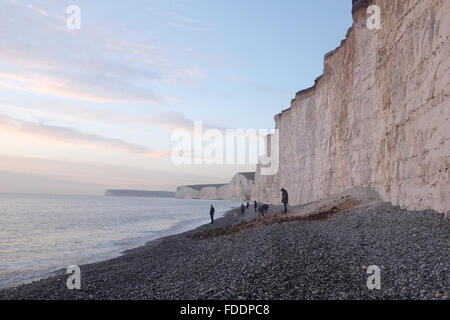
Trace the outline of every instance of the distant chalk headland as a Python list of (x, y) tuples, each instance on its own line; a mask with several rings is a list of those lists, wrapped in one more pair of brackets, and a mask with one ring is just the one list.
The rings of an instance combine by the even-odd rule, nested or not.
[(105, 196), (113, 196), (118, 197), (122, 196), (137, 197), (160, 197), (171, 198), (175, 197), (175, 192), (163, 191), (156, 191), (134, 190), (116, 190), (110, 189), (105, 191)]

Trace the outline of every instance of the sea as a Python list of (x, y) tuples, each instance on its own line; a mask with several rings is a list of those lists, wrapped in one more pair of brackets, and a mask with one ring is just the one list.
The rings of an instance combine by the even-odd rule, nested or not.
[(209, 209), (212, 203), (217, 211), (214, 217), (218, 218), (231, 209), (239, 206), (241, 202), (231, 201), (220, 201), (162, 198), (118, 197), (67, 195), (15, 194), (0, 193), (0, 287), (9, 286), (29, 280), (44, 277), (69, 266), (96, 262), (120, 256), (125, 250), (140, 246), (151, 240), (186, 231), (210, 222)]

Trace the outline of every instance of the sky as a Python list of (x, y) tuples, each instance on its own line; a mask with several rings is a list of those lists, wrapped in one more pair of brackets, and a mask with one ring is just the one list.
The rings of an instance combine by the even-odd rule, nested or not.
[[(171, 155), (177, 143), (173, 138), (174, 129), (193, 133), (194, 122), (201, 122), (204, 128), (270, 130), (274, 128), (274, 115), (287, 108), (297, 92), (313, 85), (316, 78), (323, 73), (323, 56), (338, 46), (352, 23), (351, 1), (319, 0), (314, 1), (292, 0), (269, 1), (265, 0), (135, 0), (121, 1), (99, 0), (0, 0), (0, 192), (76, 194), (101, 194), (107, 189), (175, 190), (176, 186), (190, 184), (227, 183), (236, 172), (255, 170), (255, 164), (176, 164)], [(68, 28), (67, 21), (74, 14), (66, 10), (73, 4), (80, 9), (80, 29)]]

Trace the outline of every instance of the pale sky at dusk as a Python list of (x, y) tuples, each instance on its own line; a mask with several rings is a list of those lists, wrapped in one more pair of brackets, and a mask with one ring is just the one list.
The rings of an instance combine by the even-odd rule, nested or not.
[[(174, 144), (171, 140), (172, 129), (193, 127), (193, 121), (202, 121), (207, 127), (254, 129), (270, 129), (274, 128), (273, 115), (288, 107), (296, 92), (311, 86), (322, 72), (324, 54), (338, 46), (351, 24), (351, 1), (316, 0), (270, 1), (245, 0), (241, 1), (209, 0), (196, 1), (130, 0), (126, 1), (96, 0), (0, 0), (0, 192), (100, 194), (107, 188), (120, 188), (175, 191), (177, 185), (203, 183), (226, 183), (237, 171), (254, 171), (255, 165), (174, 165), (169, 155)], [(71, 4), (81, 8), (81, 30), (68, 30), (66, 9)]]

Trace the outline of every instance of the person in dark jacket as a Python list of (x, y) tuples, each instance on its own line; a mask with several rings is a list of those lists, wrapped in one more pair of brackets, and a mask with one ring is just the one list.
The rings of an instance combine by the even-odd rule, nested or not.
[(281, 190), (282, 194), (282, 202), (284, 206), (284, 213), (287, 213), (288, 196), (288, 191), (287, 193), (286, 189), (282, 188)]
[(210, 208), (211, 224), (214, 224), (214, 218), (215, 208), (213, 206), (212, 204)]
[(247, 200), (246, 206), (247, 212), (249, 208), (249, 202)]
[(246, 214), (245, 213), (245, 208), (244, 204), (241, 204), (240, 210), (242, 215)]
[(268, 209), (269, 209), (269, 205), (265, 204), (261, 204), (263, 205), (259, 206), (258, 211), (258, 220), (262, 214), (262, 217), (265, 217), (265, 214), (263, 213), (267, 213)]
[(256, 213), (257, 211), (257, 206), (258, 208), (257, 204), (257, 201), (254, 201), (254, 207)]

